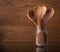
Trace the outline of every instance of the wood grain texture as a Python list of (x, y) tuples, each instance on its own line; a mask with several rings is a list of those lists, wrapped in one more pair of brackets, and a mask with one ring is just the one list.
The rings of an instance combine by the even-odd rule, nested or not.
[(3, 39), (4, 43), (7, 42), (35, 42), (35, 33), (36, 29), (34, 25), (27, 17), (27, 13), (28, 9), (34, 9), (34, 7), (42, 4), (43, 5), (49, 6), (54, 8), (55, 9), (55, 13), (53, 17), (54, 18), (51, 18), (47, 24), (49, 33), (48, 38), (49, 36), (49, 43), (52, 42), (54, 42), (52, 43), (56, 42), (60, 43), (60, 6), (59, 8), (60, 4), (60, 0), (37, 0), (39, 1), (35, 0), (0, 0), (0, 37), (2, 37), (1, 40)]

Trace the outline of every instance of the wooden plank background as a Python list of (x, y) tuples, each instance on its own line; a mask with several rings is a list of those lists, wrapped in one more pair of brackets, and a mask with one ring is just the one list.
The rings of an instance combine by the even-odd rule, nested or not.
[(10, 42), (9, 43), (13, 42), (11, 43), (16, 42), (14, 43), (19, 42), (35, 42), (35, 33), (36, 29), (33, 23), (28, 19), (26, 14), (27, 14), (28, 9), (33, 9), (34, 7), (42, 4), (43, 5), (49, 6), (54, 8), (55, 9), (55, 13), (52, 19), (51, 18), (47, 24), (49, 33), (48, 37), (49, 41), (49, 43), (54, 43), (52, 44), (58, 43), (59, 45), (60, 41), (60, 0), (0, 0), (0, 42), (2, 39), (4, 43)]

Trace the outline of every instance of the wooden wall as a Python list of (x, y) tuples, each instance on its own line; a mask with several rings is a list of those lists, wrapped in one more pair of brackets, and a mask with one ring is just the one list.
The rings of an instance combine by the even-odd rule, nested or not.
[(51, 18), (47, 24), (49, 33), (48, 37), (49, 39), (49, 43), (54, 43), (52, 44), (58, 43), (59, 45), (60, 41), (60, 0), (0, 0), (0, 38), (1, 36), (0, 40), (3, 40), (4, 44), (5, 43), (9, 42), (7, 43), (16, 42), (14, 43), (19, 42), (35, 42), (35, 33), (36, 29), (34, 25), (27, 17), (27, 13), (28, 9), (31, 9), (36, 6), (39, 5), (43, 4), (44, 5), (52, 7), (55, 9), (55, 13), (53, 17), (54, 18)]

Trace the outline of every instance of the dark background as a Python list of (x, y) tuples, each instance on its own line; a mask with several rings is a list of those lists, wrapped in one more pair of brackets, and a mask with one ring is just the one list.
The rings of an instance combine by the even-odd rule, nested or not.
[(57, 47), (59, 47), (60, 45), (60, 0), (0, 0), (0, 42), (3, 42), (1, 44), (5, 45), (3, 46), (7, 45), (11, 45), (15, 44), (13, 45), (18, 44), (22, 42), (25, 43), (25, 42), (30, 43), (28, 42), (36, 44), (35, 43), (35, 33), (36, 29), (34, 24), (27, 18), (27, 13), (28, 9), (33, 9), (34, 7), (42, 4), (43, 5), (49, 6), (54, 8), (55, 9), (55, 13), (53, 17), (51, 18), (47, 24), (48, 28), (48, 33), (49, 31), (48, 38), (49, 40), (48, 41), (49, 45), (53, 46), (53, 45)]

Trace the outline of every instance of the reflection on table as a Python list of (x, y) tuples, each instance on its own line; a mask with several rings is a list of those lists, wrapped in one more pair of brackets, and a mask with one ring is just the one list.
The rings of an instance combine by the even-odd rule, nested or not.
[(43, 46), (43, 48), (37, 47), (36, 50), (36, 52), (48, 52), (48, 48), (44, 48)]

